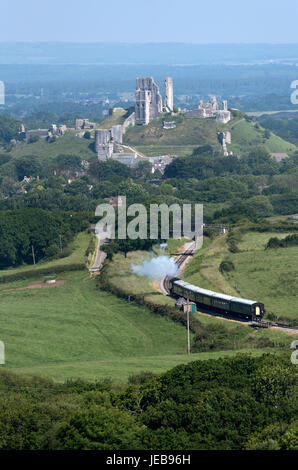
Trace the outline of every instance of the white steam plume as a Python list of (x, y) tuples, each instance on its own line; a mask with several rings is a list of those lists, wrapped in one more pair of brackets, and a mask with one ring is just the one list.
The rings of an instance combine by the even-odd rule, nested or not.
[(175, 262), (174, 258), (170, 258), (167, 256), (158, 256), (160, 257), (153, 258), (149, 261), (144, 261), (141, 265), (136, 265), (132, 264), (131, 266), (133, 273), (137, 275), (142, 277), (146, 277), (153, 280), (156, 279), (160, 279), (166, 276), (175, 276), (179, 274), (179, 267)]

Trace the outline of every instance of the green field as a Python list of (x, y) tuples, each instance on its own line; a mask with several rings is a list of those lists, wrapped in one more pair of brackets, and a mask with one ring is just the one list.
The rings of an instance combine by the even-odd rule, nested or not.
[(134, 148), (141, 153), (146, 156), (152, 157), (166, 155), (172, 155), (180, 157), (192, 155), (193, 151), (199, 145), (163, 145), (159, 144), (153, 145), (134, 145), (133, 143)]
[(203, 248), (196, 253), (191, 261), (184, 271), (183, 277), (186, 281), (198, 286), (231, 295), (237, 295), (236, 291), (219, 271), (220, 262), (229, 254), (226, 242), (227, 235), (217, 236), (211, 243), (209, 239), (204, 239)]
[(232, 140), (231, 144), (227, 146), (229, 151), (233, 151), (234, 153), (253, 150), (257, 145), (264, 145), (273, 153), (285, 152), (286, 153), (291, 153), (296, 150), (297, 150), (296, 146), (284, 140), (271, 132), (270, 139), (264, 139), (264, 133), (265, 129), (260, 126), (260, 130), (255, 128), (255, 123), (245, 121), (241, 121), (234, 125), (234, 127), (232, 123), (230, 126)]
[(187, 355), (185, 354), (159, 355), (134, 357), (88, 361), (80, 361), (64, 362), (53, 365), (45, 365), (29, 367), (22, 367), (13, 369), (13, 371), (23, 374), (44, 376), (52, 378), (58, 382), (64, 382), (68, 379), (78, 378), (88, 380), (93, 380), (110, 379), (114, 382), (121, 383), (125, 383), (131, 375), (139, 374), (144, 371), (148, 371), (159, 374), (171, 369), (178, 365), (194, 361), (201, 360), (216, 359), (224, 357), (231, 357), (237, 355), (238, 353), (242, 354), (247, 353), (253, 356), (260, 356), (265, 353), (268, 353), (268, 349), (244, 349), (240, 350), (199, 353)]
[(42, 372), (46, 375), (56, 378), (76, 377), (81, 376), (92, 378), (110, 376), (117, 381), (137, 370), (149, 368), (153, 370), (164, 370), (185, 360), (186, 332), (184, 327), (153, 314), (147, 310), (98, 289), (96, 277), (91, 278), (87, 271), (60, 274), (57, 278), (68, 281), (65, 285), (40, 289), (0, 291), (0, 323), (1, 339), (6, 345), (6, 367), (11, 370), (29, 373)]
[(260, 299), (265, 305), (267, 313), (273, 313), (276, 317), (285, 320), (288, 319), (296, 320), (298, 325), (297, 296), (298, 274), (298, 247), (294, 246), (283, 248), (264, 250), (265, 246), (271, 237), (285, 238), (289, 233), (259, 233), (249, 232), (244, 235), (242, 243), (239, 244), (240, 253), (233, 254), (230, 258), (235, 266), (235, 270), (230, 273), (231, 282), (234, 284), (244, 297)]

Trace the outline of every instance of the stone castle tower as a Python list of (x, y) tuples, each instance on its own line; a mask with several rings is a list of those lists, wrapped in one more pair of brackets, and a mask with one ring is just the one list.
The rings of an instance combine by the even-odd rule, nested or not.
[(136, 124), (141, 125), (147, 124), (153, 119), (158, 116), (158, 114), (162, 112), (162, 98), (160, 94), (158, 85), (154, 81), (153, 77), (147, 77), (143, 78), (136, 78), (135, 105), (135, 114)]
[(165, 111), (173, 111), (173, 81), (171, 77), (167, 77), (165, 80), (165, 96), (164, 105)]

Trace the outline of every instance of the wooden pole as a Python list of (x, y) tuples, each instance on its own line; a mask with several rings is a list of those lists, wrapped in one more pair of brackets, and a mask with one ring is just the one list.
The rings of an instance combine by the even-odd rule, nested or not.
[(62, 239), (61, 235), (59, 235), (60, 245), (60, 252), (62, 253), (63, 250), (62, 245)]
[(189, 356), (190, 352), (190, 327), (189, 310), (189, 300), (187, 297), (187, 353)]
[(32, 244), (32, 253), (34, 266), (36, 264), (35, 257), (34, 248)]

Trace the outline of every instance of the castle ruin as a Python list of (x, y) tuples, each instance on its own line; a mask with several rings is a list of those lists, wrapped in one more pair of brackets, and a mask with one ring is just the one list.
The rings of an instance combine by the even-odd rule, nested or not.
[(135, 121), (137, 125), (147, 125), (150, 121), (156, 117), (162, 112), (163, 108), (162, 102), (162, 98), (160, 94), (158, 85), (154, 81), (153, 77), (145, 77), (136, 79), (135, 104)]
[(226, 100), (222, 100), (222, 109), (219, 109), (219, 105), (215, 96), (212, 96), (208, 102), (201, 100), (197, 110), (189, 111), (186, 115), (187, 118), (199, 118), (203, 119), (208, 118), (216, 118), (216, 122), (217, 121), (224, 124), (228, 123), (231, 119), (231, 113), (228, 109), (228, 105)]
[(117, 144), (122, 144), (123, 138), (123, 125), (116, 125), (109, 129), (101, 129), (95, 130), (95, 151), (97, 152), (99, 160), (104, 161), (110, 158), (112, 158), (113, 154), (117, 149)]

